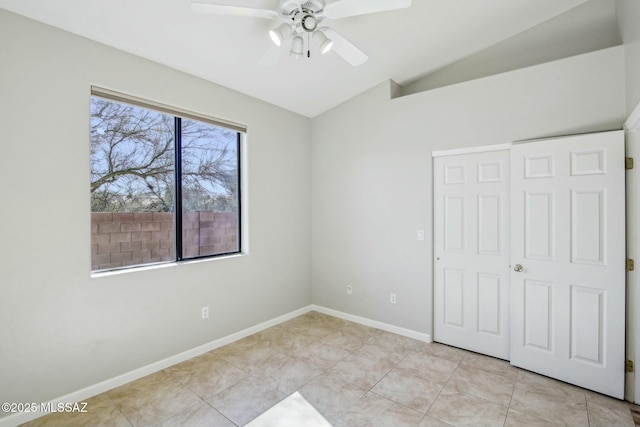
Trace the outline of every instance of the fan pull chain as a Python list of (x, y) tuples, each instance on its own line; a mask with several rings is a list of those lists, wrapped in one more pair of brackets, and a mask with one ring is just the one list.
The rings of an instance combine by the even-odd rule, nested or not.
[(310, 45), (311, 39), (309, 31), (307, 34), (307, 57), (310, 58)]

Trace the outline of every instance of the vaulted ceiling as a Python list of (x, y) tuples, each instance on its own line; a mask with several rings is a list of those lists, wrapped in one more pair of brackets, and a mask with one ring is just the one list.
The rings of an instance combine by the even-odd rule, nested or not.
[[(402, 85), (409, 86), (448, 66), (522, 34), (560, 16), (565, 16), (590, 1), (584, 0), (414, 0), (411, 8), (329, 21), (331, 26), (367, 54), (370, 60), (354, 68), (333, 52), (322, 56), (316, 47), (310, 58), (294, 59), (285, 53), (275, 65), (262, 65), (258, 62), (272, 43), (266, 32), (276, 23), (267, 19), (194, 13), (189, 0), (0, 0), (0, 7), (85, 37), (186, 72), (312, 118), (383, 81), (391, 79)], [(279, 0), (210, 0), (214, 3), (256, 8), (277, 9)], [(572, 14), (571, 24), (587, 33), (601, 21), (588, 14)], [(551, 46), (573, 41), (550, 39), (561, 32), (556, 31), (546, 42)]]

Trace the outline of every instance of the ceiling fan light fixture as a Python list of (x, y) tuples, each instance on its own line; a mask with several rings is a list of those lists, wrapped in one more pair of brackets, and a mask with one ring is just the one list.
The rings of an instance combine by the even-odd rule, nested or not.
[(269, 30), (269, 35), (271, 39), (276, 46), (281, 46), (283, 42), (290, 33), (291, 29), (289, 25), (285, 24), (282, 24), (276, 28)]
[(316, 30), (318, 24), (318, 20), (317, 19), (314, 15), (310, 14), (306, 14), (301, 20), (300, 24), (303, 29), (308, 32), (312, 32)]
[(302, 37), (298, 35), (293, 38), (291, 52), (290, 50), (290, 55), (296, 59), (298, 59), (302, 57), (303, 53), (303, 46), (304, 42)]
[(319, 30), (314, 33), (314, 38), (318, 38), (320, 45), (320, 50), (322, 54), (325, 54), (329, 52), (332, 48), (334, 43), (333, 40), (329, 39), (323, 32)]

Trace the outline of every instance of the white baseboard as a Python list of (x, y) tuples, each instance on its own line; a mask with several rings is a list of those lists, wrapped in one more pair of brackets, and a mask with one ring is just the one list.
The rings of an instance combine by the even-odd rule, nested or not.
[(403, 336), (429, 343), (433, 342), (432, 338), (430, 334), (423, 333), (385, 323), (365, 318), (342, 312), (321, 306), (315, 305), (311, 305), (311, 311), (315, 311), (364, 325), (376, 328)]
[[(54, 407), (59, 403), (69, 403), (82, 402), (92, 397), (159, 371), (169, 367), (236, 341), (311, 311), (315, 311), (364, 325), (429, 343), (433, 341), (430, 334), (422, 333), (381, 322), (357, 316), (316, 305), (310, 305), (277, 317), (235, 333), (131, 371), (118, 376), (84, 388), (44, 403), (48, 407)], [(33, 412), (31, 413), (18, 413), (0, 418), (0, 427), (13, 427), (47, 414), (43, 412)]]
[[(46, 407), (55, 407), (59, 402), (68, 403), (82, 402), (92, 397), (164, 369), (238, 340), (276, 325), (306, 313), (312, 310), (311, 305), (277, 317), (235, 333), (175, 355), (101, 382), (76, 391), (44, 403)], [(30, 413), (17, 413), (0, 418), (0, 427), (13, 427), (45, 415), (47, 412), (32, 412)]]

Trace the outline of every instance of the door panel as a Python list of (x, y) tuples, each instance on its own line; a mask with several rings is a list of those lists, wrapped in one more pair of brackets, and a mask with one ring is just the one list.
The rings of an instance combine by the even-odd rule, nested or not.
[(445, 197), (444, 227), (445, 229), (445, 245), (446, 251), (451, 251), (460, 252), (464, 251), (464, 224), (465, 220), (464, 215), (465, 214), (464, 197), (457, 196), (453, 197)]
[(597, 364), (602, 365), (603, 348), (602, 335), (604, 315), (603, 310), (603, 302), (604, 292), (600, 290), (596, 290), (577, 286), (571, 286), (571, 310), (572, 316), (571, 320), (572, 332), (571, 352), (570, 357)]
[(500, 256), (501, 252), (502, 219), (502, 199), (500, 195), (478, 195), (478, 218), (479, 228), (478, 249), (480, 254), (485, 255), (493, 255)]
[(524, 238), (525, 252), (526, 259), (553, 260), (554, 239), (553, 214), (553, 204), (554, 196), (553, 191), (541, 193), (525, 192), (525, 204), (524, 222), (525, 234)]
[(477, 280), (478, 292), (477, 304), (478, 306), (478, 332), (498, 336), (501, 334), (501, 316), (500, 308), (501, 302), (500, 295), (500, 291), (502, 287), (502, 275), (483, 273), (478, 273), (478, 282)]
[(524, 346), (552, 352), (551, 343), (551, 339), (553, 324), (553, 313), (551, 309), (553, 289), (553, 283), (531, 280), (524, 280)]
[(622, 398), (624, 393), (625, 269), (625, 216), (624, 141), (622, 132), (606, 132), (514, 145), (511, 152), (511, 262), (524, 266), (520, 272), (511, 270), (511, 364), (612, 396)]
[(604, 220), (603, 216), (605, 209), (605, 191), (600, 189), (596, 189), (589, 191), (571, 191), (571, 262), (574, 263), (598, 265), (604, 265), (605, 248), (604, 245), (605, 237)]
[(448, 269), (444, 269), (444, 284), (443, 288), (444, 300), (444, 324), (448, 326), (460, 327), (464, 327), (464, 272)]
[(434, 340), (505, 359), (509, 358), (509, 231), (508, 217), (509, 201), (509, 154), (507, 150), (486, 153), (458, 155), (434, 158), (434, 212), (435, 258), (434, 311)]

